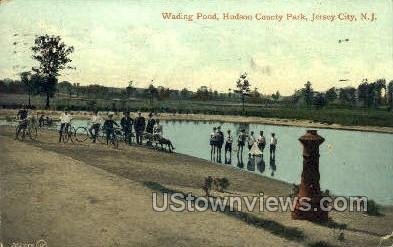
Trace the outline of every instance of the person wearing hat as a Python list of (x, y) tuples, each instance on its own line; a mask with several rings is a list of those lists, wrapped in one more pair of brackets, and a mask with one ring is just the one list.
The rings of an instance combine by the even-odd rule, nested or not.
[(113, 117), (114, 113), (113, 112), (109, 112), (108, 115), (108, 119), (106, 119), (104, 123), (103, 128), (105, 130), (106, 134), (106, 141), (107, 145), (109, 144), (109, 140), (112, 135), (113, 137), (114, 131), (114, 126), (120, 127), (119, 126), (119, 125), (115, 120), (114, 122)]
[(229, 162), (231, 161), (232, 153), (232, 149), (233, 137), (231, 135), (231, 130), (228, 130), (227, 132), (228, 134), (226, 139), (225, 148), (225, 160), (226, 162), (224, 163), (227, 163), (227, 152), (229, 152)]
[(217, 129), (217, 152), (218, 162), (221, 162), (221, 153), (222, 147), (224, 143), (224, 134), (221, 130), (221, 126), (220, 125)]
[(240, 133), (238, 137), (238, 150), (237, 155), (239, 155), (239, 152), (242, 156), (244, 145), (245, 147), (246, 136), (245, 131), (243, 128), (240, 132)]
[(131, 145), (132, 130), (133, 120), (130, 116), (130, 112), (128, 111), (127, 111), (122, 114), (124, 115), (123, 118), (121, 120), (120, 124), (122, 128), (122, 130), (124, 134), (125, 142), (129, 145)]
[(28, 124), (28, 111), (25, 105), (22, 105), (22, 107), (18, 112), (16, 117), (19, 122), (16, 133), (15, 139), (17, 139), (18, 138), (20, 133), (22, 130), (27, 128)]
[(216, 147), (217, 140), (217, 136), (216, 132), (217, 128), (215, 127), (213, 127), (213, 131), (210, 135), (210, 139), (211, 153), (211, 158), (213, 161), (213, 156), (215, 155)]
[(153, 134), (153, 129), (156, 122), (155, 118), (154, 120), (153, 117), (153, 113), (149, 113), (148, 118), (146, 129), (146, 132), (152, 134)]
[(138, 112), (138, 116), (135, 120), (134, 124), (134, 128), (136, 133), (136, 140), (137, 144), (142, 145), (142, 140), (143, 132), (145, 131), (146, 121), (144, 117), (143, 117), (141, 112)]
[[(99, 132), (100, 127), (102, 123), (102, 119), (101, 118), (98, 114), (98, 112), (99, 111), (95, 110), (93, 116), (92, 116), (90, 121), (91, 123), (91, 127), (90, 125), (89, 132), (92, 137), (93, 137), (93, 141), (91, 142), (95, 143)], [(94, 130), (94, 134), (93, 132)]]
[(69, 126), (70, 126), (71, 119), (71, 115), (69, 113), (67, 107), (62, 114), (60, 118), (60, 122), (59, 139), (59, 144), (62, 141), (63, 137), (63, 135), (64, 131), (68, 131)]
[(262, 131), (260, 131), (260, 134), (258, 138), (257, 139), (258, 147), (261, 151), (262, 152), (263, 152), (266, 145), (266, 140), (264, 136), (264, 132)]
[(278, 141), (275, 135), (275, 133), (273, 133), (271, 134), (270, 143), (270, 155), (271, 159), (275, 159), (275, 155), (277, 143)]

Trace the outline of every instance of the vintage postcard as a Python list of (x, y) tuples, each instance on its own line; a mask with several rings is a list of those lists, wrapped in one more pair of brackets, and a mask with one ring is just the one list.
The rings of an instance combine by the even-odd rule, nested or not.
[(298, 0), (194, 1), (176, 0), (0, 0), (0, 247), (215, 246), (298, 246), (319, 247), (352, 246), (360, 247), (393, 246), (393, 0)]

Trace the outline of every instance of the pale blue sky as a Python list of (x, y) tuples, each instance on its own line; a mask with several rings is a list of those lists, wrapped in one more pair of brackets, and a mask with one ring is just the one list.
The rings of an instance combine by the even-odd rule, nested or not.
[[(60, 79), (80, 83), (84, 85), (93, 83), (124, 87), (129, 80), (134, 80), (137, 86), (144, 87), (154, 78), (155, 84), (169, 87), (194, 89), (203, 85), (210, 86), (222, 92), (234, 87), (234, 82), (241, 72), (247, 71), (254, 86), (266, 93), (271, 93), (277, 90), (284, 94), (290, 94), (297, 88), (301, 88), (308, 79), (318, 91), (334, 86), (358, 85), (363, 78), (374, 80), (380, 78), (393, 79), (393, 5), (391, 0), (367, 1), (363, 0), (339, 1), (221, 1), (123, 1), (100, 0), (76, 1), (38, 0), (7, 0), (0, 3), (0, 78), (16, 78), (20, 72), (29, 69), (34, 65), (29, 48), (32, 44), (35, 35), (44, 33), (60, 35), (66, 43), (75, 47), (72, 65), (76, 67), (76, 71), (65, 71)], [(164, 21), (161, 12), (167, 12), (193, 14), (197, 12), (217, 13), (220, 18), (223, 12), (250, 14), (260, 13), (269, 14), (304, 13), (311, 17), (312, 13), (330, 14), (349, 13), (359, 16), (363, 12), (375, 12), (377, 17), (376, 22), (347, 22), (343, 21), (327, 22), (296, 22), (226, 21)], [(347, 38), (349, 42), (338, 43), (338, 40)], [(349, 79), (349, 82), (339, 82), (338, 79)]]

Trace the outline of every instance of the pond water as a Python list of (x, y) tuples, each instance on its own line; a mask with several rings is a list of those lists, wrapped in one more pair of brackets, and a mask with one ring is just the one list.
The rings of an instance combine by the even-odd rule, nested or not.
[[(224, 153), (224, 147), (222, 151), (222, 165), (228, 166), (246, 171), (253, 172), (268, 177), (292, 183), (299, 183), (302, 169), (302, 146), (297, 139), (305, 133), (306, 128), (296, 127), (277, 126), (257, 124), (244, 124), (194, 121), (163, 121), (164, 136), (172, 141), (176, 148), (176, 152), (204, 159), (211, 160), (209, 138), (213, 127), (221, 126), (225, 135), (229, 128), (234, 138), (234, 149), (230, 164), (225, 164)], [(384, 205), (393, 205), (393, 135), (389, 134), (325, 129), (318, 129), (318, 134), (325, 138), (325, 142), (320, 147), (320, 171), (321, 177), (320, 182), (322, 190), (329, 189), (334, 195), (355, 196), (366, 196)], [(275, 160), (271, 160), (269, 156), (269, 149), (267, 144), (262, 158), (249, 158), (247, 146), (244, 150), (243, 155), (236, 156), (236, 137), (239, 129), (246, 129), (247, 132), (254, 131), (256, 136), (262, 129), (268, 142), (272, 132), (276, 133), (278, 140)], [(75, 126), (86, 126), (86, 121), (74, 121)], [(5, 124), (3, 120), (0, 124)]]
[[(364, 195), (382, 204), (393, 205), (393, 135), (389, 134), (325, 129), (318, 129), (318, 134), (325, 138), (325, 142), (320, 147), (320, 178), (321, 190), (329, 189), (332, 194), (349, 196)], [(232, 153), (232, 164), (225, 164), (225, 158), (222, 159), (223, 165), (227, 165), (284, 181), (292, 183), (299, 183), (302, 170), (302, 146), (298, 140), (299, 137), (305, 134), (307, 128), (295, 127), (277, 126), (257, 124), (245, 124), (189, 121), (165, 121), (164, 126), (164, 135), (173, 141), (177, 152), (205, 159), (211, 159), (210, 154), (209, 137), (213, 127), (221, 126), (224, 133), (230, 128), (232, 135), (237, 136), (238, 130), (243, 129), (257, 133), (262, 129), (268, 142), (273, 131), (276, 135), (278, 141), (275, 160), (271, 160), (267, 144), (262, 158), (249, 159), (247, 146), (243, 152), (243, 160), (236, 155), (236, 150)]]

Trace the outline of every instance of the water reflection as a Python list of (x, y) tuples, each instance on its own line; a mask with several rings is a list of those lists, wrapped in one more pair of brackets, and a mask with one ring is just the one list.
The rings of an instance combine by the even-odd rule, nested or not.
[(249, 156), (249, 158), (247, 164), (247, 170), (250, 171), (255, 171), (256, 161), (256, 156)]
[(274, 176), (274, 174), (277, 168), (276, 167), (275, 154), (274, 156), (270, 156), (270, 162), (271, 176)]
[(242, 154), (238, 155), (240, 154), (237, 154), (237, 162), (238, 160), (237, 165), (237, 167), (243, 169), (244, 167), (243, 155)]
[(260, 173), (264, 173), (266, 164), (265, 165), (264, 156), (262, 155), (257, 162), (257, 168)]

